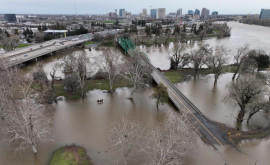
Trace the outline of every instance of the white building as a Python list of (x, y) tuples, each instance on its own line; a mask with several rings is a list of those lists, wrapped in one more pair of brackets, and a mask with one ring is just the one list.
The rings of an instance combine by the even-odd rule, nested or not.
[(143, 17), (147, 17), (147, 9), (143, 9), (142, 11), (142, 15)]
[(176, 16), (178, 17), (182, 17), (182, 8), (179, 8), (177, 11)]
[(166, 17), (166, 9), (164, 8), (158, 8), (158, 19), (165, 19)]

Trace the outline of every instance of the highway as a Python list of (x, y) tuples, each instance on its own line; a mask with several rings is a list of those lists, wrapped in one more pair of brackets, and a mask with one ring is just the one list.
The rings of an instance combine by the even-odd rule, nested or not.
[[(85, 34), (56, 39), (41, 43), (32, 45), (27, 47), (11, 51), (1, 54), (0, 55), (0, 59), (9, 61), (7, 65), (9, 67), (23, 63), (27, 61), (35, 59), (44, 55), (50, 54), (53, 52), (57, 51), (77, 45), (81, 44), (88, 41), (92, 40), (94, 34), (90, 33), (86, 34)], [(115, 30), (109, 30), (111, 31), (107, 31), (97, 32), (97, 33), (103, 36), (105, 36), (110, 33), (111, 34), (115, 34), (119, 31)]]

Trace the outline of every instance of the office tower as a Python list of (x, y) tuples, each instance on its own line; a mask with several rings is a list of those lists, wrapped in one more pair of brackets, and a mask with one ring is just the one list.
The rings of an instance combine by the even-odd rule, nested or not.
[(196, 9), (194, 15), (200, 15), (200, 10)]
[(194, 11), (192, 10), (188, 10), (188, 15), (193, 15), (194, 13)]
[(125, 9), (120, 9), (119, 12), (119, 16), (121, 17), (125, 17)]
[(182, 8), (179, 8), (177, 11), (176, 16), (178, 17), (182, 17)]
[(164, 8), (158, 8), (158, 19), (165, 19), (166, 17), (166, 9)]
[(16, 15), (14, 14), (4, 14), (4, 19), (8, 22), (13, 23), (17, 22)]
[(157, 19), (157, 9), (151, 9), (151, 18), (153, 19)]
[(147, 17), (147, 9), (143, 9), (142, 11), (142, 15), (143, 17)]
[(270, 9), (261, 9), (260, 18), (261, 19), (270, 19)]
[(217, 16), (218, 14), (218, 12), (217, 11), (213, 11), (212, 14), (212, 16)]

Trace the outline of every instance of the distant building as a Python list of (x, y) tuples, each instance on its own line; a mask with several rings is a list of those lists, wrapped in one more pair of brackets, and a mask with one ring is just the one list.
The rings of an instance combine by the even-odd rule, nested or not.
[(178, 17), (182, 17), (182, 8), (179, 8), (177, 11), (176, 16)]
[(143, 9), (142, 11), (142, 15), (143, 17), (147, 17), (147, 9)]
[(14, 14), (4, 14), (4, 18), (7, 22), (12, 23), (13, 23), (17, 22), (16, 15)]
[(176, 17), (176, 13), (169, 13), (169, 16), (172, 17)]
[(189, 15), (193, 16), (194, 12), (193, 10), (188, 10), (188, 15)]
[(158, 19), (165, 19), (166, 17), (166, 9), (164, 8), (158, 8)]
[(119, 12), (119, 16), (121, 17), (125, 17), (125, 9), (120, 9)]
[(152, 19), (157, 19), (157, 9), (151, 9), (151, 10), (150, 14)]
[(270, 9), (261, 9), (260, 18), (261, 19), (270, 19)]
[(210, 11), (208, 9), (204, 8), (203, 7), (201, 14), (201, 18), (208, 18), (209, 14)]
[(212, 16), (218, 16), (218, 12), (217, 11), (213, 11), (212, 14)]
[(200, 10), (196, 9), (194, 15), (200, 15)]

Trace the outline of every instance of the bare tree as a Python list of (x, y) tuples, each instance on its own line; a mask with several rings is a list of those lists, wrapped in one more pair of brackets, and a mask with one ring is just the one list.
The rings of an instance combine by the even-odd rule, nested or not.
[(39, 63), (37, 67), (33, 72), (32, 75), (33, 75), (33, 79), (39, 86), (41, 91), (43, 90), (43, 86), (44, 84), (47, 88), (49, 85), (49, 81), (45, 72), (43, 68), (43, 64), (41, 63)]
[(270, 112), (269, 108), (270, 108), (269, 102), (257, 101), (259, 102), (254, 102), (253, 104), (249, 106), (248, 111), (249, 109), (249, 114), (248, 116), (247, 123), (249, 123), (250, 119), (257, 113), (261, 111), (268, 112)]
[(238, 49), (235, 55), (234, 56), (234, 57), (236, 68), (235, 72), (232, 78), (232, 80), (235, 80), (235, 78), (237, 74), (238, 73), (242, 71), (240, 70), (244, 70), (240, 68), (244, 67), (245, 64), (246, 66), (245, 62), (248, 57), (249, 47), (246, 43), (245, 45), (239, 48)]
[(51, 78), (51, 84), (50, 85), (52, 90), (54, 90), (55, 79), (56, 80), (57, 79), (56, 75), (56, 71), (59, 69), (60, 65), (61, 64), (55, 63), (52, 67), (52, 71), (49, 73)]
[(138, 157), (138, 155), (142, 155), (142, 158), (145, 164), (154, 165), (182, 164), (184, 160), (187, 155), (192, 153), (196, 144), (196, 130), (193, 124), (188, 120), (188, 116), (183, 114), (174, 113), (170, 112), (164, 123), (160, 126), (153, 128), (146, 128), (142, 125), (136, 122), (124, 118), (120, 121), (114, 124), (110, 132), (109, 139), (110, 145), (117, 155), (124, 163), (122, 164), (128, 164), (128, 163), (132, 157)]
[(89, 69), (88, 71), (87, 64), (89, 63), (89, 59), (85, 54), (84, 52), (80, 51), (76, 51), (76, 52), (71, 54), (71, 55), (63, 57), (62, 60), (65, 63), (61, 64), (64, 65), (64, 69), (66, 76), (69, 80), (71, 80), (71, 78), (75, 78), (75, 79), (77, 82), (78, 88), (80, 89), (81, 97), (83, 98), (85, 95), (86, 90), (85, 88), (87, 77), (88, 73), (89, 75)]
[(239, 106), (240, 110), (238, 114), (237, 121), (241, 124), (244, 119), (244, 117), (247, 111), (247, 107), (252, 105), (257, 102), (258, 102), (262, 99), (263, 99), (265, 89), (264, 91), (264, 86), (262, 82), (261, 81), (250, 76), (245, 76), (247, 77), (240, 77), (236, 82), (232, 82), (230, 86), (228, 86), (228, 95), (227, 95), (225, 100), (233, 100)]
[(27, 77), (23, 75), (16, 69), (12, 69), (4, 68), (2, 64), (0, 71), (0, 99), (1, 121), (0, 119), (1, 126), (1, 130), (3, 134), (2, 140), (7, 144), (8, 144), (16, 151), (22, 150), (26, 148), (31, 148), (34, 154), (38, 152), (38, 142), (48, 140), (48, 136), (51, 132), (51, 118), (47, 116), (48, 112), (45, 106), (39, 104), (35, 101), (35, 97), (34, 92), (32, 88), (33, 81), (31, 77)]
[(3, 42), (2, 40), (4, 50), (9, 51), (14, 50), (18, 45), (19, 41), (19, 37), (16, 36), (12, 37), (8, 37), (4, 36), (3, 38)]
[(213, 70), (213, 71), (215, 75), (214, 85), (216, 85), (219, 77), (222, 72), (222, 70), (227, 62), (228, 58), (227, 59), (228, 51), (224, 46), (216, 46), (215, 51), (214, 53), (208, 54), (210, 55), (206, 57), (206, 65)]
[(174, 48), (170, 53), (171, 66), (170, 69), (177, 69), (179, 66), (180, 64), (180, 68), (184, 68), (190, 61), (190, 57), (188, 53), (186, 51), (186, 45), (184, 44), (179, 44), (181, 45), (175, 44)]
[(37, 32), (34, 34), (35, 40), (36, 43), (40, 43), (44, 41), (44, 36), (46, 35), (42, 32)]
[(147, 164), (154, 165), (163, 165), (174, 164), (176, 165), (183, 164), (185, 157), (193, 152), (196, 143), (196, 139), (195, 128), (188, 119), (187, 115), (182, 114), (181, 116), (178, 114), (170, 112), (170, 113), (165, 123), (160, 127), (146, 131), (146, 135), (143, 136), (142, 141), (138, 144), (140, 144), (140, 151), (146, 155), (148, 159)]
[(128, 59), (123, 66), (122, 70), (121, 75), (131, 82), (133, 85), (133, 91), (131, 92), (131, 96), (132, 98), (134, 91), (148, 84), (151, 77), (152, 70), (151, 66), (145, 61), (147, 60), (145, 56), (140, 52), (135, 51), (131, 53), (131, 58)]
[(107, 79), (109, 80), (110, 92), (114, 91), (113, 90), (113, 85), (117, 76), (120, 75), (121, 69), (121, 64), (122, 62), (120, 58), (120, 54), (116, 53), (118, 52), (113, 52), (111, 49), (107, 48), (103, 48), (103, 52), (102, 59), (98, 63), (99, 67), (103, 70), (105, 74)]
[(194, 77), (196, 77), (200, 68), (205, 64), (205, 56), (212, 53), (212, 49), (211, 47), (210, 49), (208, 44), (203, 44), (205, 45), (200, 45), (198, 49), (194, 51), (191, 49), (190, 59), (192, 64), (193, 64), (194, 72)]
[(109, 144), (112, 150), (112, 151), (116, 152), (119, 159), (118, 161), (124, 162), (122, 163), (126, 165), (127, 165), (129, 159), (132, 155), (135, 149), (136, 149), (142, 134), (142, 129), (141, 125), (136, 122), (129, 120), (125, 118), (121, 118), (123, 119), (119, 122), (114, 123), (109, 133)]

